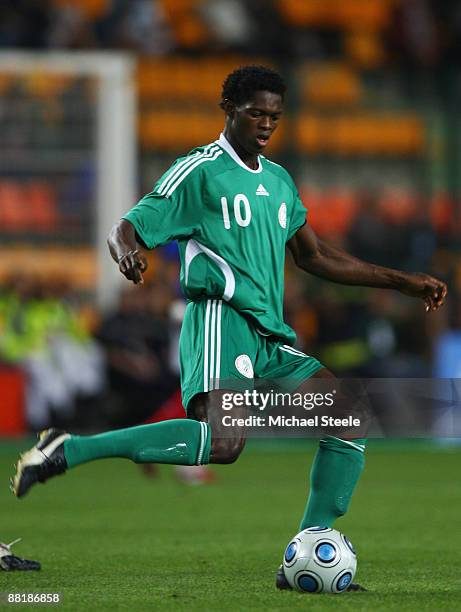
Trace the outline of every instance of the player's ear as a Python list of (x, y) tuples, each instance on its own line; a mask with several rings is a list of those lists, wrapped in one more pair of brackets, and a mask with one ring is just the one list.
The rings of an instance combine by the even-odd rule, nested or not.
[(220, 105), (223, 110), (224, 110), (225, 114), (231, 117), (233, 116), (235, 109), (235, 105), (231, 100), (227, 99), (223, 99)]

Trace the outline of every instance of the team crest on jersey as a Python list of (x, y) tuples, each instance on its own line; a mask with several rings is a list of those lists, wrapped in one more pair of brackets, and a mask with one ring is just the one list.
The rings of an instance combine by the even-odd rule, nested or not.
[(253, 366), (251, 360), (248, 355), (244, 354), (240, 354), (235, 360), (235, 365), (238, 372), (247, 378), (251, 379), (254, 377)]
[(280, 226), (284, 229), (286, 229), (287, 223), (287, 208), (285, 203), (282, 203), (279, 209), (278, 214), (278, 218)]

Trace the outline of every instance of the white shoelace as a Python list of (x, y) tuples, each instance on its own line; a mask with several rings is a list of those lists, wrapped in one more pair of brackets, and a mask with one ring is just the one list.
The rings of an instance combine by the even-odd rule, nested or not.
[(11, 554), (11, 547), (17, 543), (21, 541), (22, 538), (17, 538), (17, 539), (13, 541), (9, 544), (5, 544), (0, 542), (0, 556), (5, 556)]

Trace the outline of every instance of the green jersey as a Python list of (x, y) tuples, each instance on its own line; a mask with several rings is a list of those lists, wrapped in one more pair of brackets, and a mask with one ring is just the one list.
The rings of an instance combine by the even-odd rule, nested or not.
[(294, 331), (283, 321), (285, 244), (306, 221), (306, 212), (293, 181), (285, 169), (262, 156), (259, 157), (259, 166), (255, 171), (246, 166), (222, 134), (218, 140), (206, 146), (197, 148), (186, 156), (178, 159), (156, 184), (153, 190), (123, 217), (135, 226), (138, 242), (150, 250), (173, 240), (178, 240), (181, 262), (181, 286), (187, 298), (193, 301), (211, 298), (222, 298), (243, 315), (251, 319), (260, 333), (277, 336), (291, 344), (295, 339)]

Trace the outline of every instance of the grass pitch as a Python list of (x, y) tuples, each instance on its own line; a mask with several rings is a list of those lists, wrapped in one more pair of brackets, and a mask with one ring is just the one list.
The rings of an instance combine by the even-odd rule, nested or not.
[(83, 466), (42, 486), (38, 484), (23, 500), (17, 500), (8, 492), (8, 479), (18, 452), (31, 444), (0, 444), (0, 540), (8, 542), (20, 536), (24, 540), (14, 548), (18, 555), (42, 561), (41, 573), (0, 572), (0, 592), (61, 592), (63, 603), (50, 609), (75, 610), (196, 610), (205, 611), (296, 610), (385, 611), (461, 610), (461, 487), (460, 482), (461, 450), (414, 443), (407, 445), (370, 443), (366, 468), (348, 514), (335, 525), (350, 537), (358, 553), (357, 580), (368, 588), (370, 592), (339, 595), (306, 595), (275, 591), (274, 574), (286, 545), (296, 530), (305, 503), (308, 473), (316, 445), (297, 442), (273, 446), (256, 442), (250, 445), (235, 465), (215, 467), (217, 482), (208, 486), (188, 486), (177, 482), (170, 466), (162, 466), (158, 480), (147, 480), (136, 466), (125, 460), (106, 460)]

